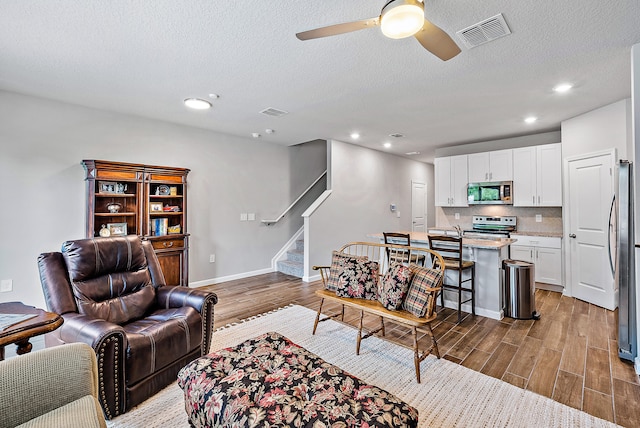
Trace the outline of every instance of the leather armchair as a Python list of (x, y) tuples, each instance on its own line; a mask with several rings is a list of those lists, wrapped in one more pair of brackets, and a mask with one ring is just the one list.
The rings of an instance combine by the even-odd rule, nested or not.
[(123, 237), (93, 238), (63, 242), (61, 252), (42, 253), (38, 259), (41, 282), (48, 310), (59, 314), (65, 319), (62, 327), (45, 336), (45, 342), (48, 347), (74, 342), (84, 342), (94, 349), (98, 360), (99, 392), (98, 397), (106, 418), (110, 419), (123, 413), (150, 397), (175, 380), (179, 370), (192, 360), (208, 353), (213, 327), (214, 306), (218, 297), (213, 293), (186, 287), (166, 285), (162, 271), (150, 242), (141, 240), (137, 235)]

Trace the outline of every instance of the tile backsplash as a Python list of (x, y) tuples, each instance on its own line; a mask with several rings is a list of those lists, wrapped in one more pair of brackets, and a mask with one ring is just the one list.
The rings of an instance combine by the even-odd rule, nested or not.
[[(455, 208), (445, 207), (436, 207), (436, 223), (435, 227), (451, 227), (458, 225), (463, 229), (472, 229), (472, 218), (474, 215), (497, 216), (517, 216), (517, 230), (523, 232), (539, 232), (562, 233), (562, 207), (542, 207), (538, 208), (532, 207), (516, 207), (505, 205), (486, 205), (484, 206), (462, 207)], [(542, 215), (542, 222), (536, 222), (536, 215)], [(460, 218), (454, 219), (457, 212)]]

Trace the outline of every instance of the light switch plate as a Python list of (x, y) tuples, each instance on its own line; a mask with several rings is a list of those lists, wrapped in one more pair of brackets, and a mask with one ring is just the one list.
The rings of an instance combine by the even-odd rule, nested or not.
[(535, 221), (538, 222), (542, 222), (542, 216), (541, 214), (537, 214), (536, 216), (535, 214)]
[(11, 292), (12, 290), (12, 279), (6, 279), (0, 281), (0, 292)]
[(241, 213), (240, 216), (240, 221), (247, 221), (247, 213)]
[(255, 221), (256, 217), (255, 213), (248, 213), (248, 221)]
[(460, 213), (455, 213), (454, 216), (455, 219), (458, 220), (460, 219)]

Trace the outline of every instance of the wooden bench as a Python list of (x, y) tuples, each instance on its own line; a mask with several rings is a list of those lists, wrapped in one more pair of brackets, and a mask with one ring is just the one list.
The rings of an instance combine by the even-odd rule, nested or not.
[[(436, 340), (431, 327), (431, 323), (438, 316), (435, 310), (437, 294), (442, 290), (442, 279), (439, 286), (426, 289), (429, 296), (427, 310), (424, 317), (418, 317), (403, 309), (397, 310), (388, 310), (378, 301), (337, 296), (335, 292), (325, 289), (315, 291), (321, 300), (313, 328), (313, 334), (315, 334), (319, 323), (331, 319), (339, 318), (344, 322), (344, 307), (347, 306), (360, 311), (360, 315), (355, 353), (359, 355), (361, 341), (379, 332), (385, 337), (384, 319), (412, 328), (413, 340), (414, 362), (417, 382), (420, 383), (420, 362), (433, 352), (440, 359)], [(343, 246), (338, 252), (353, 256), (367, 256), (369, 260), (379, 262), (378, 280), (381, 281), (389, 267), (389, 261), (410, 260), (412, 255), (425, 255), (421, 259), (426, 267), (442, 270), (444, 266), (444, 261), (441, 255), (434, 251), (425, 248), (413, 247), (391, 244), (364, 242), (353, 242)], [(365, 313), (380, 317), (380, 327), (363, 335), (363, 319)], [(324, 300), (332, 301), (341, 305), (342, 309), (339, 313), (321, 317)], [(431, 340), (431, 346), (421, 352), (418, 346), (418, 330), (427, 334)], [(329, 277), (330, 266), (313, 266), (313, 270), (319, 270), (325, 288)]]

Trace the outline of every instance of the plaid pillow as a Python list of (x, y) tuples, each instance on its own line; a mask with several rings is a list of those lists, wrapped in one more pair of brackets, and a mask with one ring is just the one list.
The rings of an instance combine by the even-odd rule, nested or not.
[(393, 310), (397, 310), (401, 308), (404, 299), (407, 293), (411, 280), (412, 274), (413, 274), (410, 268), (397, 262), (392, 262), (388, 271), (383, 278), (379, 285), (378, 292), (378, 300), (386, 309)]
[(440, 287), (443, 275), (442, 271), (428, 268), (423, 268), (411, 263), (410, 268), (414, 275), (406, 297), (403, 304), (403, 308), (417, 317), (424, 317), (430, 302), (430, 295), (427, 289), (430, 288)]
[(348, 254), (337, 251), (332, 251), (332, 260), (327, 281), (325, 288), (331, 291), (336, 291), (339, 285), (339, 278), (341, 271), (342, 273), (343, 262), (348, 259), (359, 259), (366, 260), (369, 258), (366, 256), (352, 256)]
[(354, 258), (344, 259), (342, 270), (339, 276), (339, 285), (336, 291), (336, 295), (342, 297), (359, 298), (371, 300), (377, 300), (378, 278), (378, 272), (379, 266), (378, 262)]

